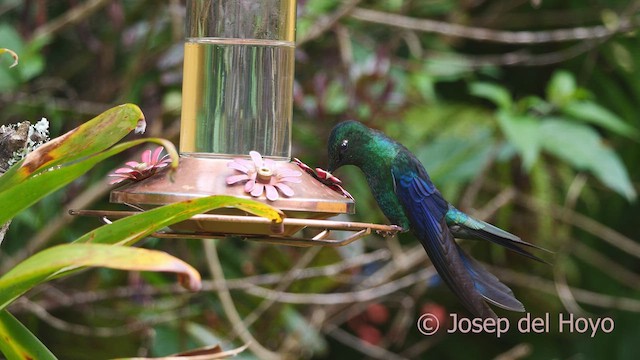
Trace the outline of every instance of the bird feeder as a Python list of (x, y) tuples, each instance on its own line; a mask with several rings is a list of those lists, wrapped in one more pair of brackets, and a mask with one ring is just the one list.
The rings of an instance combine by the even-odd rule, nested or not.
[[(196, 216), (171, 227), (170, 231), (154, 234), (159, 237), (217, 238), (232, 235), (273, 243), (304, 246), (317, 245), (340, 246), (373, 232), (392, 233), (398, 230), (392, 226), (325, 220), (335, 215), (354, 212), (355, 202), (320, 182), (291, 162), (291, 141), (296, 9), (295, 0), (270, 0), (252, 1), (230, 0), (186, 0), (186, 37), (184, 45), (184, 56), (179, 167), (171, 180), (164, 172), (111, 191), (110, 202), (131, 205), (136, 211), (108, 211), (78, 210), (74, 214), (115, 218), (127, 216), (152, 207), (210, 195), (229, 195), (257, 200), (278, 208), (285, 213), (284, 232), (275, 233), (268, 220), (229, 209)], [(265, 193), (247, 192), (246, 186), (229, 183), (233, 176), (243, 175), (237, 170), (252, 160), (250, 153), (255, 157), (258, 152), (269, 166), (261, 167), (257, 163), (256, 182), (268, 183), (277, 172), (282, 174), (301, 173), (295, 182), (286, 183), (284, 194)], [(350, 235), (331, 240), (332, 231), (348, 231)], [(230, 162), (240, 162), (238, 166), (230, 166)], [(275, 192), (281, 191), (276, 184)]]

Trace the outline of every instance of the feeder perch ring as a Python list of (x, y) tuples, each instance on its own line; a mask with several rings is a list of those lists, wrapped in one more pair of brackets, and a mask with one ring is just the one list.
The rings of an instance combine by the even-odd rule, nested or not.
[[(172, 226), (170, 230), (154, 232), (152, 236), (160, 238), (205, 239), (214, 239), (225, 238), (231, 235), (254, 241), (272, 244), (302, 247), (317, 246), (339, 247), (347, 245), (374, 232), (385, 237), (394, 235), (403, 230), (400, 226), (356, 222), (298, 218), (283, 218), (284, 229), (292, 229), (296, 231), (291, 235), (277, 233), (273, 227), (273, 221), (258, 216), (214, 214), (198, 214), (176, 225)], [(109, 223), (113, 220), (141, 213), (138, 211), (77, 210), (71, 208), (69, 214), (76, 216), (100, 217), (104, 223)], [(267, 227), (272, 230), (261, 233), (250, 233), (219, 231), (197, 231), (203, 223), (208, 225), (215, 224), (224, 224), (233, 226), (238, 229), (254, 226), (259, 226), (263, 229)], [(294, 236), (301, 229), (317, 229), (318, 233), (310, 237)], [(350, 233), (347, 237), (332, 238), (333, 233), (338, 231)]]

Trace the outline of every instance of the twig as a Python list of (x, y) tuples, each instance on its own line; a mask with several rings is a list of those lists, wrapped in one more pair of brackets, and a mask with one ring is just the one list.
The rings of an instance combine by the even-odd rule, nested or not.
[(365, 342), (362, 340), (336, 326), (328, 327), (325, 332), (330, 336), (342, 343), (372, 358), (383, 360), (408, 360), (405, 358), (378, 346)]
[[(640, 312), (640, 300), (632, 298), (618, 297), (577, 288), (571, 286), (571, 291), (575, 299), (582, 303), (596, 306), (604, 308), (610, 308), (633, 312)], [(539, 277), (513, 271), (508, 269), (492, 267), (487, 266), (494, 274), (499, 275), (500, 279), (506, 282), (520, 286), (551, 294), (556, 294), (556, 288), (554, 282)]]
[(475, 55), (455, 54), (455, 57), (448, 53), (440, 52), (433, 50), (429, 50), (429, 56), (425, 61), (440, 62), (446, 63), (450, 66), (455, 67), (461, 67), (467, 69), (472, 69), (481, 68), (489, 66), (545, 66), (562, 62), (576, 57), (586, 52), (594, 49), (604, 41), (602, 38), (598, 40), (581, 42), (575, 45), (556, 51), (539, 54), (534, 54), (526, 50), (519, 50), (496, 55)]
[(20, 92), (16, 92), (14, 93), (4, 93), (0, 94), (0, 102), (7, 104), (13, 104), (22, 105), (30, 107), (38, 107), (46, 105), (47, 109), (53, 111), (68, 112), (72, 112), (76, 114), (89, 115), (96, 115), (116, 104), (109, 104), (105, 103), (88, 101), (77, 99), (71, 99), (59, 97), (55, 97), (48, 95), (37, 95)]
[(350, 16), (359, 20), (418, 31), (435, 33), (443, 35), (484, 41), (513, 44), (537, 44), (583, 40), (590, 40), (606, 38), (615, 34), (630, 31), (639, 26), (628, 18), (620, 18), (618, 26), (614, 29), (610, 29), (603, 25), (544, 31), (505, 31), (476, 27), (467, 26), (429, 19), (419, 19), (401, 15), (360, 8), (356, 8), (351, 11)]
[(564, 204), (565, 208), (575, 209), (575, 206), (578, 199), (587, 182), (588, 178), (585, 173), (578, 173), (574, 178), (569, 187), (566, 194), (565, 198), (565, 202)]
[(538, 211), (549, 210), (551, 215), (559, 220), (564, 221), (596, 236), (608, 243), (636, 257), (640, 258), (640, 244), (605, 225), (572, 210), (555, 204), (544, 204), (540, 201), (532, 197), (519, 193), (515, 196), (517, 202), (533, 211)]
[(349, 33), (349, 29), (345, 26), (336, 25), (335, 34), (336, 32), (336, 37), (340, 54), (340, 57), (345, 69), (351, 69), (353, 62), (353, 52), (350, 34)]
[(300, 46), (309, 41), (313, 40), (317, 38), (330, 29), (343, 17), (349, 14), (358, 4), (362, 0), (348, 0), (343, 3), (335, 12), (329, 15), (322, 17), (315, 22), (312, 28), (310, 28), (306, 35), (302, 38), (297, 41), (296, 46)]
[(236, 308), (228, 288), (226, 287), (224, 273), (222, 268), (214, 241), (203, 241), (208, 265), (213, 278), (221, 284), (218, 294), (223, 308), (233, 327), (234, 332), (243, 340), (256, 355), (258, 358), (267, 360), (276, 359), (281, 359), (281, 356), (263, 347), (252, 335), (248, 329), (244, 324)]
[(296, 279), (296, 275), (300, 273), (300, 270), (306, 267), (316, 256), (322, 248), (320, 247), (310, 247), (297, 262), (281, 279), (276, 288), (273, 296), (267, 298), (252, 312), (243, 320), (246, 327), (250, 326), (270, 307), (278, 300), (279, 294), (290, 286)]
[(514, 360), (529, 357), (532, 352), (532, 346), (526, 343), (522, 343), (517, 345), (505, 352), (495, 357), (494, 360)]
[(601, 253), (582, 243), (577, 241), (572, 244), (571, 250), (573, 255), (591, 264), (595, 267), (606, 273), (608, 273), (611, 278), (621, 282), (630, 287), (636, 289), (640, 289), (640, 275), (633, 272), (623, 266), (619, 263), (605, 256)]
[(169, 322), (197, 315), (199, 312), (187, 307), (169, 313), (145, 320), (117, 327), (107, 327), (89, 326), (70, 323), (52, 315), (44, 308), (38, 304), (23, 297), (20, 302), (27, 310), (52, 327), (59, 330), (83, 336), (108, 337), (114, 337), (126, 335), (135, 332), (140, 331), (157, 324)]
[(389, 325), (387, 335), (381, 339), (380, 346), (385, 348), (393, 346), (398, 348), (404, 345), (408, 334), (410, 332), (414, 329), (413, 325), (415, 320), (414, 315), (416, 312), (416, 299), (421, 298), (418, 296), (413, 297), (413, 294), (405, 294), (399, 293), (396, 300), (393, 296), (384, 302), (388, 304), (397, 303), (398, 307), (395, 315)]
[(428, 264), (429, 262), (428, 258), (421, 245), (416, 245), (404, 252), (403, 257), (402, 255), (403, 263), (400, 267), (396, 262), (391, 261), (364, 280), (359, 288), (366, 288), (380, 285), (387, 282), (399, 273), (401, 269), (410, 269), (421, 263)]
[(62, 15), (50, 22), (36, 29), (33, 35), (33, 38), (37, 38), (45, 36), (50, 36), (69, 26), (71, 26), (89, 17), (97, 11), (108, 4), (111, 0), (91, 0), (74, 7)]
[(480, 210), (473, 213), (473, 216), (481, 220), (487, 219), (494, 215), (499, 209), (513, 201), (516, 196), (516, 191), (512, 188), (506, 188), (500, 192)]
[[(39, 304), (45, 309), (50, 310), (60, 306), (69, 307), (92, 303), (119, 298), (126, 298), (136, 296), (152, 296), (172, 294), (181, 294), (187, 292), (178, 284), (165, 286), (126, 286), (105, 290), (96, 290), (73, 293), (75, 294), (58, 293), (55, 287), (46, 288), (46, 292), (57, 292), (52, 296), (47, 296), (48, 299), (56, 299), (49, 301), (40, 301)], [(351, 268), (389, 259), (389, 252), (385, 248), (373, 252), (356, 256), (331, 265), (303, 269), (295, 272), (295, 278), (302, 279), (324, 276), (333, 276)], [(203, 281), (202, 291), (217, 291), (223, 286), (231, 290), (246, 289), (250, 284), (261, 285), (266, 285), (278, 283), (282, 277), (283, 273), (270, 273), (272, 274), (258, 275), (244, 278), (221, 281)], [(19, 312), (21, 305), (19, 301), (12, 305), (12, 312)]]
[(399, 279), (388, 282), (382, 285), (357, 291), (325, 294), (326, 293), (296, 293), (280, 292), (270, 289), (253, 285), (244, 290), (252, 295), (266, 298), (277, 295), (277, 301), (292, 304), (308, 304), (325, 305), (348, 304), (358, 302), (364, 302), (383, 297), (420, 282), (426, 282), (436, 274), (435, 269), (431, 266), (427, 268), (407, 275)]
[(560, 300), (564, 306), (570, 313), (575, 314), (582, 314), (587, 313), (578, 303), (573, 293), (571, 288), (568, 283), (566, 277), (565, 264), (559, 261), (554, 268), (553, 274), (554, 276), (554, 282), (557, 294)]
[(486, 175), (494, 164), (499, 150), (498, 146), (494, 146), (491, 151), (486, 162), (482, 167), (481, 171), (477, 174), (475, 178), (466, 189), (463, 194), (457, 207), (464, 211), (470, 211), (477, 198), (478, 195), (483, 185), (487, 178)]

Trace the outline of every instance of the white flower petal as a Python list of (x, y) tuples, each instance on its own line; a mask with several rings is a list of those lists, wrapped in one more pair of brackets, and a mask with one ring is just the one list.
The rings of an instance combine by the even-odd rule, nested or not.
[(248, 173), (250, 169), (244, 165), (236, 161), (232, 161), (228, 163), (227, 162), (227, 167), (240, 171), (244, 173)]
[(251, 193), (250, 194), (255, 197), (261, 196), (260, 195), (263, 193), (265, 185), (260, 183), (255, 183), (255, 185), (251, 191)]
[(252, 160), (253, 160), (255, 167), (258, 168), (262, 167), (263, 163), (263, 160), (261, 154), (256, 151), (250, 151), (250, 155)]
[(300, 178), (296, 177), (286, 177), (284, 178), (280, 178), (279, 181), (282, 182), (299, 183), (303, 182), (302, 181)]
[(285, 184), (279, 183), (275, 184), (275, 185), (285, 196), (290, 197), (294, 195), (294, 192), (292, 188)]
[(248, 159), (236, 159), (235, 161), (248, 168), (249, 169), (255, 169), (255, 165), (253, 161)]
[(298, 177), (302, 176), (302, 173), (299, 171), (290, 169), (282, 168), (283, 169), (278, 169), (278, 171), (277, 175), (281, 177)]
[(254, 188), (256, 184), (255, 180), (251, 179), (245, 184), (244, 191), (247, 192), (251, 192)]
[(277, 200), (279, 197), (279, 196), (278, 192), (274, 186), (270, 185), (266, 185), (265, 188), (266, 192), (266, 196), (268, 200), (273, 201)]
[(239, 175), (233, 175), (226, 178), (226, 183), (229, 185), (237, 183), (237, 182), (249, 180), (251, 178), (247, 175), (245, 174), (241, 174)]

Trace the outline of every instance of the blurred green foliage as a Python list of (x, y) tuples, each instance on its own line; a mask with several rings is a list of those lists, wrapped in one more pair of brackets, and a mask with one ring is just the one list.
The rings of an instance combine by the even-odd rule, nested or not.
[[(422, 282), (369, 301), (387, 307), (391, 319), (383, 323), (349, 320), (366, 315), (366, 303), (330, 305), (273, 303), (248, 328), (261, 344), (299, 358), (390, 358), (389, 353), (363, 355), (360, 340), (379, 332), (379, 347), (404, 358), (493, 358), (505, 352), (515, 358), (635, 358), (635, 338), (640, 330), (640, 269), (637, 221), (640, 206), (635, 199), (640, 179), (637, 106), (640, 102), (640, 39), (634, 30), (595, 39), (525, 44), (472, 40), (446, 33), (422, 32), (344, 16), (330, 22), (350, 1), (298, 0), (298, 40), (319, 29), (319, 35), (297, 47), (292, 155), (312, 166), (326, 166), (325, 141), (333, 124), (353, 117), (401, 141), (421, 159), (445, 197), (462, 209), (487, 215), (493, 223), (555, 252), (552, 267), (537, 264), (484, 244), (464, 243), (474, 256), (496, 267), (496, 274), (508, 284), (534, 317), (550, 313), (552, 326), (549, 334), (523, 334), (513, 330), (499, 340), (490, 334), (441, 334), (427, 339), (414, 328), (424, 306), (435, 304), (458, 314), (466, 314), (448, 290)], [(18, 51), (22, 64), (9, 70), (10, 56), (0, 58), (0, 97), (0, 125), (47, 116), (55, 136), (78, 125), (83, 120), (120, 102), (138, 103), (147, 116), (149, 134), (177, 140), (182, 62), (183, 15), (179, 1), (109, 1), (58, 28), (46, 26), (88, 1), (41, 2), (30, 0), (0, 4), (0, 46)], [(57, 328), (18, 305), (13, 312), (63, 359), (113, 358), (133, 353), (162, 355), (219, 341), (226, 349), (240, 345), (214, 291), (191, 295), (174, 292), (157, 277), (127, 275), (106, 271), (84, 274), (32, 295), (29, 300), (45, 305), (50, 314), (86, 328)], [(637, 4), (623, 0), (582, 2), (546, 1), (362, 1), (356, 7), (493, 30), (537, 32), (602, 25), (613, 30), (625, 20), (637, 21)], [(48, 245), (67, 242), (97, 225), (80, 221), (50, 231), (72, 202), (94, 197), (93, 208), (114, 208), (106, 199), (107, 187), (98, 185), (121, 161), (112, 160), (15, 218), (0, 253), (0, 268), (42, 236)], [(248, 293), (245, 286), (278, 287), (260, 275), (286, 274), (307, 250), (232, 240), (217, 242), (226, 276), (240, 285), (231, 291), (240, 315), (249, 316), (265, 299)], [(356, 266), (340, 273), (298, 280), (282, 291), (317, 294), (352, 292), (394, 258)], [(348, 249), (322, 249), (306, 267), (324, 266), (360, 255), (399, 246), (406, 252), (422, 251), (408, 235), (394, 241), (372, 236)], [(346, 168), (336, 174), (357, 200), (357, 213), (349, 219), (370, 222), (385, 222), (358, 170)], [(556, 325), (561, 312), (589, 317), (610, 316), (616, 323), (612, 334), (558, 333)], [(167, 250), (201, 270), (208, 262), (197, 242), (149, 240), (147, 246)], [(395, 280), (429, 265), (426, 259), (393, 274)], [(167, 292), (149, 292), (145, 284), (163, 285)], [(55, 301), (60, 288), (71, 302)], [(499, 313), (516, 323), (522, 314)]]

